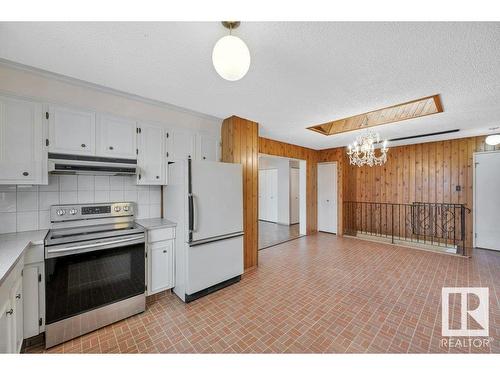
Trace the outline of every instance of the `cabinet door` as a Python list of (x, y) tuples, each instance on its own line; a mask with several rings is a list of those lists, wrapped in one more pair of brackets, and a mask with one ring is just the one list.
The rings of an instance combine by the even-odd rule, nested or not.
[(195, 133), (183, 130), (172, 130), (169, 135), (169, 147), (170, 145), (169, 158), (171, 160), (184, 160), (190, 158), (195, 159), (196, 155), (195, 154)]
[(142, 185), (160, 185), (165, 184), (166, 167), (164, 169), (165, 163), (164, 148), (164, 129), (160, 127), (148, 124), (143, 123), (139, 124), (138, 143), (138, 170), (137, 184)]
[(0, 301), (0, 354), (12, 352), (11, 346), (13, 341), (12, 338), (12, 323), (13, 308), (11, 311), (11, 301), (8, 297), (5, 301)]
[(18, 99), (0, 97), (0, 184), (47, 184), (47, 150), (44, 144), (45, 140), (46, 126), (42, 104)]
[(13, 332), (12, 338), (13, 342), (12, 350), (16, 353), (19, 353), (21, 349), (23, 341), (24, 336), (23, 331), (23, 304), (22, 277), (19, 277), (12, 290), (11, 295), (11, 305), (13, 309), (12, 319), (13, 318), (12, 324)]
[(220, 161), (220, 143), (218, 138), (213, 136), (199, 134), (197, 137), (197, 157), (199, 160)]
[(50, 141), (49, 152), (83, 155), (95, 155), (95, 113), (55, 106), (49, 106), (49, 137)]
[(149, 289), (151, 294), (173, 287), (173, 240), (169, 240), (161, 242), (150, 244), (150, 265), (149, 269), (150, 281)]
[(25, 338), (29, 338), (38, 335), (40, 332), (39, 320), (41, 317), (39, 307), (40, 303), (39, 288), (39, 274), (40, 265), (31, 265), (23, 267), (23, 297), (24, 335)]
[(97, 134), (96, 143), (98, 156), (121, 158), (136, 159), (136, 131), (137, 125), (135, 121), (108, 115), (99, 115), (97, 122)]

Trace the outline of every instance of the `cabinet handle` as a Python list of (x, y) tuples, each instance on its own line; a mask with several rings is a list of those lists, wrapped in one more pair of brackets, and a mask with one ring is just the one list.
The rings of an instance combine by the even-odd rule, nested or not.
[(204, 155), (203, 160), (206, 160), (206, 157)]
[(115, 148), (113, 146), (109, 146), (109, 150), (113, 150)]
[(6, 311), (6, 315), (12, 315), (14, 311), (13, 311), (12, 307), (10, 310)]
[(84, 148), (86, 147), (86, 144), (81, 144), (81, 147)]
[(20, 293), (16, 295), (15, 298), (17, 299), (21, 299), (21, 294)]
[(159, 179), (159, 176), (156, 176), (156, 179)]
[(163, 250), (163, 253), (167, 253), (167, 250)]
[(21, 174), (24, 176), (28, 176), (29, 174), (29, 172), (26, 172), (26, 171)]

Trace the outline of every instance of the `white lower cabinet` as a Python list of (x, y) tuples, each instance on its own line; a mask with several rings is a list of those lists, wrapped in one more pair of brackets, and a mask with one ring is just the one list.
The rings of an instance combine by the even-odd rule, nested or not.
[(12, 321), (11, 312), (11, 302), (10, 297), (1, 302), (0, 307), (0, 354), (5, 353), (11, 353), (11, 319)]
[(0, 287), (0, 353), (19, 353), (21, 349), (24, 337), (23, 326), (23, 302), (24, 300), (23, 291), (22, 268), (23, 262), (21, 259), (4, 281)]
[(161, 228), (148, 230), (147, 237), (148, 240), (147, 245), (148, 262), (147, 269), (148, 278), (147, 287), (147, 294), (151, 295), (174, 287), (174, 255), (175, 248), (174, 244), (175, 232), (174, 228)]
[(45, 319), (44, 320), (45, 311), (44, 307), (45, 303), (44, 272), (44, 262), (25, 265), (23, 272), (24, 314), (24, 338), (29, 338), (37, 335), (44, 331), (44, 327)]

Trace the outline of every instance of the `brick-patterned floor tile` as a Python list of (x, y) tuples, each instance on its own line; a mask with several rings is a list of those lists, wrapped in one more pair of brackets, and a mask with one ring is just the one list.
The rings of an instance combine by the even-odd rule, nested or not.
[[(184, 304), (171, 292), (163, 292), (148, 298), (146, 312), (113, 324), (47, 350), (41, 346), (28, 348), (26, 352), (71, 353), (342, 353), (413, 353), (500, 352), (500, 253), (476, 250), (470, 259), (335, 236), (321, 233), (294, 240), (259, 252), (259, 267), (246, 273), (240, 282), (189, 304)], [(489, 347), (475, 348), (446, 348), (441, 345), (441, 290), (442, 286), (488, 286), (490, 293), (490, 335), (493, 339)], [(451, 297), (450, 313), (455, 326), (460, 323), (459, 300)]]

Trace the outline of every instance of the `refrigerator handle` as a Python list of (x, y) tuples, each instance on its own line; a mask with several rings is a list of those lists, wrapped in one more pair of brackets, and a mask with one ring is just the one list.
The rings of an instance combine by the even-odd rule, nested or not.
[(191, 194), (188, 194), (188, 199), (189, 219), (189, 235), (191, 241), (192, 239), (192, 233), (194, 230), (194, 201), (193, 194), (189, 193)]

